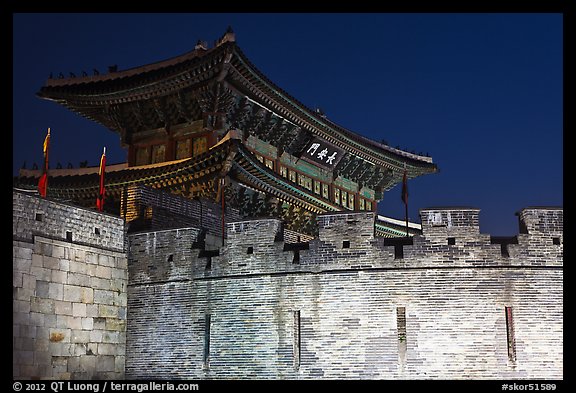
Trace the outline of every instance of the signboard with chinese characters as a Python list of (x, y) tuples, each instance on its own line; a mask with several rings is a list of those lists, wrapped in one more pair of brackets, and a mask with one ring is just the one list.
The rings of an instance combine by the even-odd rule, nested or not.
[(301, 158), (307, 161), (315, 163), (332, 170), (344, 156), (345, 152), (329, 143), (315, 137), (305, 148), (302, 153)]

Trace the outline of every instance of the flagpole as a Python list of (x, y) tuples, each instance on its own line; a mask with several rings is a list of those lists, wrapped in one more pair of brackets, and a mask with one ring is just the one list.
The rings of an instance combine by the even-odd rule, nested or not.
[(406, 237), (409, 237), (409, 233), (408, 212), (408, 198), (407, 177), (407, 173), (406, 164), (404, 164), (404, 171), (402, 183), (402, 201), (403, 201), (405, 205), (405, 209), (406, 231)]
[(48, 168), (49, 154), (50, 132), (50, 127), (48, 127), (48, 131), (43, 144), (43, 149), (44, 161), (43, 166), (42, 173), (39, 179), (38, 186), (38, 190), (41, 197), (46, 198), (47, 193), (48, 177)]
[(99, 190), (98, 195), (96, 201), (96, 206), (99, 211), (103, 211), (104, 207), (105, 191), (105, 176), (106, 154), (106, 147), (104, 147), (100, 162), (99, 175)]
[(405, 211), (406, 227), (406, 237), (409, 237), (409, 232), (408, 215), (408, 203), (406, 199), (405, 207)]
[(222, 246), (224, 246), (225, 226), (225, 200), (224, 189), (225, 179), (221, 178), (220, 182), (221, 194), (221, 220), (222, 242)]

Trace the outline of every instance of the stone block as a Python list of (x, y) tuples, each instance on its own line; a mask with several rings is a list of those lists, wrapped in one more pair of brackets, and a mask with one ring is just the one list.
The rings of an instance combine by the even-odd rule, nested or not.
[(82, 329), (85, 330), (92, 330), (93, 328), (93, 319), (92, 317), (88, 317), (86, 318), (82, 318), (81, 325), (82, 323)]
[(38, 379), (39, 375), (43, 375), (39, 373), (41, 368), (35, 365), (22, 365), (19, 367), (20, 373), (20, 378), (18, 379), (25, 379), (29, 380), (34, 379)]
[(22, 283), (21, 287), (27, 289), (36, 290), (36, 283), (37, 279), (34, 275), (25, 273), (22, 273)]
[(46, 299), (38, 297), (32, 297), (30, 303), (30, 312), (36, 312), (46, 314), (53, 314), (55, 311), (55, 301), (51, 299)]
[(37, 280), (36, 283), (36, 293), (35, 291), (36, 296), (46, 298), (48, 297), (48, 281), (43, 281)]
[(54, 375), (55, 379), (60, 380), (65, 380), (63, 381), (71, 380), (72, 378), (72, 374), (73, 373), (61, 371), (63, 372), (58, 371), (54, 373)]
[(54, 258), (58, 258), (57, 259), (65, 257), (64, 256), (64, 247), (62, 246), (54, 245), (52, 249), (52, 255), (50, 255)]
[(127, 282), (127, 280), (123, 279), (112, 279), (111, 282), (111, 290), (119, 294), (121, 293), (125, 293)]
[[(66, 362), (69, 357), (74, 355), (74, 344), (70, 344), (69, 342), (49, 342), (49, 351), (53, 357), (53, 363), (55, 357), (62, 358)], [(54, 371), (59, 372), (63, 372), (67, 367), (65, 362), (62, 368), (57, 368), (60, 366), (54, 366)]]
[(99, 316), (98, 305), (99, 304), (86, 304), (86, 311), (87, 317), (97, 317)]
[(118, 318), (118, 307), (114, 306), (104, 305), (99, 305), (99, 315), (102, 317)]
[(74, 345), (73, 350), (73, 354), (75, 359), (78, 359), (79, 356), (86, 355), (87, 345), (86, 343), (75, 343), (77, 344), (72, 344)]
[(50, 281), (51, 277), (51, 270), (43, 267), (38, 267), (32, 266), (30, 269), (30, 274), (35, 277), (36, 280), (46, 281), (46, 282)]
[(105, 305), (113, 305), (114, 303), (114, 292), (112, 292), (108, 290), (103, 290), (95, 289), (94, 292), (94, 303)]
[(110, 267), (114, 267), (114, 257), (113, 257), (106, 255), (100, 254), (98, 257), (98, 264), (102, 266)]
[(73, 356), (68, 359), (67, 366), (67, 371), (75, 375), (75, 373), (76, 373), (81, 371), (80, 366), (80, 355), (78, 356)]
[(52, 255), (52, 251), (53, 245), (49, 243), (40, 242), (40, 251), (43, 256), (48, 256)]
[(111, 278), (114, 279), (119, 279), (126, 280), (127, 278), (126, 270), (121, 268), (111, 268)]
[(71, 342), (74, 343), (88, 343), (90, 340), (90, 332), (85, 330), (81, 330), (73, 329), (71, 331)]
[(49, 328), (53, 328), (57, 326), (57, 315), (53, 314), (44, 314), (44, 327)]
[(111, 279), (112, 275), (112, 270), (110, 267), (106, 266), (97, 266), (95, 270), (95, 276), (106, 279)]
[(84, 303), (88, 304), (92, 304), (94, 299), (94, 290), (91, 288), (83, 287), (81, 290), (81, 302)]
[(81, 317), (77, 317), (71, 316), (73, 317), (68, 317), (68, 327), (72, 329), (76, 329), (81, 330), (82, 328), (82, 319)]
[(77, 286), (73, 285), (64, 285), (64, 298), (63, 296), (64, 301), (77, 302), (82, 302), (82, 287)]
[(49, 285), (48, 293), (48, 297), (51, 299), (59, 300), (63, 300), (63, 292), (64, 284), (52, 282), (50, 282)]
[[(78, 359), (80, 359), (80, 366), (82, 371), (87, 372), (95, 372), (96, 366), (96, 359), (98, 359), (94, 356), (86, 355), (87, 356), (82, 356)], [(90, 343), (89, 345), (89, 350), (90, 348)]]
[(50, 328), (49, 331), (49, 338), (48, 338), (50, 343), (70, 343), (71, 339), (71, 329), (65, 328)]
[(126, 321), (124, 320), (113, 318), (107, 318), (106, 323), (106, 329), (108, 330), (121, 331), (125, 331), (126, 327)]
[[(94, 356), (98, 354), (98, 345), (99, 344), (91, 342), (93, 343), (88, 343), (87, 346), (86, 355), (93, 356), (94, 354)], [(94, 367), (95, 365), (96, 357), (93, 357), (94, 361)]]
[(63, 284), (68, 283), (67, 280), (67, 273), (66, 271), (58, 270), (52, 270), (51, 273), (51, 282), (54, 283), (58, 283)]
[(115, 356), (115, 369), (114, 371), (118, 373), (122, 373), (122, 375), (125, 371), (125, 356)]
[(119, 337), (120, 332), (116, 331), (104, 331), (102, 335), (102, 342), (105, 343), (120, 343)]
[(72, 315), (72, 302), (66, 301), (54, 301), (55, 309), (55, 313), (61, 315)]
[(126, 271), (128, 268), (128, 259), (124, 257), (117, 257), (116, 260), (116, 264), (117, 268), (122, 269), (120, 270)]
[(91, 285), (90, 285), (93, 289), (110, 290), (111, 288), (111, 281), (109, 280), (96, 277), (91, 277)]
[[(115, 355), (118, 353), (119, 349), (119, 345), (115, 344), (105, 343), (99, 343), (98, 346), (98, 355)], [(115, 371), (112, 369), (110, 370), (99, 370), (102, 371)]]
[(80, 303), (72, 303), (72, 315), (75, 317), (86, 317), (87, 313), (86, 312), (86, 304)]
[(84, 273), (74, 272), (69, 272), (67, 275), (67, 284), (78, 286), (89, 286), (90, 284), (90, 276)]
[(32, 260), (30, 259), (25, 259), (13, 257), (13, 271), (26, 272), (26, 273), (30, 272), (30, 268), (32, 267)]
[(98, 264), (98, 255), (92, 252), (86, 252), (85, 256), (86, 256), (85, 260), (87, 264), (91, 264), (95, 265)]
[(13, 287), (23, 287), (23, 274), (22, 272), (13, 270)]
[[(90, 332), (90, 341), (93, 342), (98, 343), (102, 342), (103, 330), (93, 330), (91, 331)], [(105, 321), (104, 324), (103, 323), (102, 328), (105, 328)]]
[(18, 300), (13, 300), (13, 312), (16, 312), (29, 313), (31, 305), (30, 301)]
[(68, 259), (62, 258), (59, 261), (59, 270), (66, 272), (68, 272), (70, 269), (70, 262)]
[(30, 326), (20, 325), (20, 333), (19, 337), (25, 337), (32, 338), (36, 338), (36, 331), (37, 327), (36, 326), (28, 325)]
[(43, 257), (43, 267), (47, 269), (59, 269), (59, 260), (60, 259), (49, 256), (44, 255), (46, 256)]
[[(36, 338), (35, 343), (35, 350), (38, 352), (48, 352), (49, 350), (49, 339), (47, 338), (37, 338), (40, 337), (44, 337), (44, 335), (37, 334), (38, 337)], [(48, 337), (48, 335), (45, 336)]]
[(30, 324), (37, 326), (44, 326), (44, 321), (45, 315), (42, 313), (35, 312), (31, 312), (30, 315)]
[(37, 267), (42, 268), (43, 264), (43, 255), (37, 253), (33, 253), (32, 256), (30, 269), (33, 267)]
[(13, 315), (13, 322), (14, 324), (25, 325), (29, 325), (30, 323), (30, 314), (28, 313), (14, 312)]
[(99, 355), (96, 360), (96, 371), (101, 372), (108, 372), (112, 371), (112, 373), (115, 369), (115, 357), (112, 355), (103, 355), (101, 356)]
[(17, 364), (22, 365), (33, 365), (34, 363), (34, 352), (32, 351), (22, 351), (22, 350), (15, 353), (17, 360)]
[(50, 352), (46, 351), (35, 351), (34, 354), (34, 365), (50, 365), (51, 363), (51, 356)]
[[(74, 256), (73, 260), (77, 262), (85, 262), (86, 260), (86, 251), (82, 249), (75, 249)], [(85, 264), (80, 264), (83, 265)]]

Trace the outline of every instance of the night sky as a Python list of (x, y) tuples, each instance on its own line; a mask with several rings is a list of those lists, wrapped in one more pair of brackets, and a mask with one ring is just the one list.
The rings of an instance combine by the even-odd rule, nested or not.
[[(405, 150), (430, 154), (441, 171), (437, 174), (423, 176), (409, 181), (409, 220), (419, 222), (418, 209), (437, 206), (466, 206), (480, 208), (480, 232), (495, 235), (518, 234), (516, 211), (529, 206), (563, 206), (563, 55), (562, 14), (543, 13), (497, 14), (393, 14), (13, 14), (13, 176), (26, 163), (27, 169), (42, 162), (42, 144), (47, 128), (51, 127), (50, 167), (73, 165), (76, 169), (86, 159), (90, 167), (98, 165), (103, 146), (107, 147), (108, 164), (124, 162), (127, 158), (117, 134), (52, 102), (35, 97), (50, 74), (91, 73), (94, 68), (105, 74), (111, 64), (122, 70), (159, 61), (191, 51), (200, 38), (211, 45), (232, 25), (238, 44), (254, 65), (279, 87), (310, 108), (321, 108), (330, 120), (354, 132)], [(387, 193), (379, 205), (379, 213), (400, 219), (405, 217), (399, 186)]]

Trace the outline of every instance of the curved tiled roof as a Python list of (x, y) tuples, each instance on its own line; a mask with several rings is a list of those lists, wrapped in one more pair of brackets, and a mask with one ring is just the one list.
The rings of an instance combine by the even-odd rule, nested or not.
[(101, 75), (59, 79), (49, 79), (37, 94), (43, 98), (54, 100), (74, 111), (94, 120), (94, 106), (104, 106), (106, 101), (122, 103), (169, 94), (185, 87), (199, 86), (215, 79), (220, 80), (224, 78), (241, 89), (254, 100), (263, 106), (279, 113), (301, 127), (305, 128), (339, 146), (353, 151), (358, 156), (380, 166), (398, 169), (405, 163), (408, 167), (408, 178), (438, 171), (431, 157), (414, 154), (379, 143), (338, 125), (307, 107), (271, 81), (251, 63), (234, 41), (227, 41), (211, 49), (198, 48), (184, 54), (165, 60), (142, 66)]

